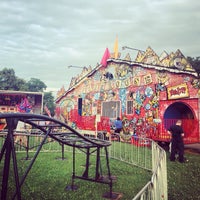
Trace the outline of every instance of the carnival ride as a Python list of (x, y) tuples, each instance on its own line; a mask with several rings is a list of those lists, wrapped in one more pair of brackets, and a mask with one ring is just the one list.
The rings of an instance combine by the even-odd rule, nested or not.
[[(4, 162), (1, 193), (1, 199), (7, 199), (8, 186), (9, 178), (10, 162), (12, 158), (13, 162), (13, 167), (15, 179), (15, 186), (16, 190), (13, 194), (13, 199), (21, 199), (21, 188), (38, 155), (43, 146), (47, 140), (47, 138), (51, 138), (56, 141), (63, 145), (67, 145), (72, 147), (73, 161), (73, 170), (71, 180), (71, 185), (67, 187), (70, 190), (75, 190), (78, 188), (74, 183), (75, 179), (80, 179), (109, 185), (109, 190), (106, 194), (108, 198), (113, 198), (116, 194), (112, 192), (113, 178), (111, 175), (109, 163), (108, 148), (111, 144), (109, 141), (101, 140), (102, 139), (84, 137), (84, 136), (66, 124), (60, 121), (53, 118), (47, 116), (34, 114), (24, 113), (4, 113), (0, 115), (0, 120), (4, 122), (4, 135), (5, 139), (0, 153), (0, 162), (4, 157)], [(33, 132), (35, 134), (42, 134), (43, 138), (36, 151), (30, 163), (21, 179), (20, 180), (17, 163), (16, 153), (14, 145), (14, 139), (16, 132), (17, 125), (21, 122), (27, 124), (30, 129), (38, 130)], [(75, 170), (76, 154), (75, 150), (76, 148), (80, 150), (87, 155), (86, 157), (84, 173), (81, 175), (77, 175)], [(94, 177), (89, 176), (90, 159), (90, 155), (94, 154), (96, 152), (96, 164)], [(107, 173), (106, 176), (103, 176), (101, 171), (100, 160), (104, 158), (106, 162)], [(103, 149), (105, 150), (105, 156), (101, 157), (100, 154)], [(31, 132), (28, 134), (32, 134)]]

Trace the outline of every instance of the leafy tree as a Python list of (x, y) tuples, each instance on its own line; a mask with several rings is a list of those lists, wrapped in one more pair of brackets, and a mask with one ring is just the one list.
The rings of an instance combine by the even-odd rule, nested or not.
[(45, 92), (44, 95), (44, 106), (48, 106), (47, 107), (50, 111), (52, 116), (54, 116), (55, 112), (54, 109), (55, 111), (54, 95), (53, 97), (52, 92)]
[(3, 90), (13, 90), (18, 91), (25, 86), (25, 80), (19, 78), (15, 75), (15, 71), (12, 69), (4, 68), (4, 69), (0, 71), (0, 89)]
[[(44, 82), (43, 82), (39, 79), (35, 78), (31, 78), (27, 83), (24, 79), (18, 78), (15, 74), (15, 73), (14, 69), (10, 69), (4, 68), (4, 69), (0, 71), (0, 90), (7, 90), (22, 91), (39, 92), (43, 92), (47, 87)], [(50, 111), (52, 116), (54, 115), (55, 104), (54, 101), (54, 97), (51, 92), (44, 92), (44, 106), (46, 105)]]
[(191, 57), (187, 57), (188, 62), (189, 62), (196, 71), (198, 74), (199, 77), (200, 75), (200, 56), (195, 58)]
[(43, 82), (39, 79), (35, 78), (31, 78), (26, 84), (26, 87), (28, 91), (35, 92), (43, 92), (47, 87), (44, 82)]

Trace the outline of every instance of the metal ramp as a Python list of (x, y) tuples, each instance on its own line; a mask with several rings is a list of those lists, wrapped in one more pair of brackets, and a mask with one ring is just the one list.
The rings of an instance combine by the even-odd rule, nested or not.
[[(1, 199), (3, 200), (7, 199), (8, 181), (9, 177), (10, 163), (11, 159), (13, 160), (13, 164), (15, 179), (15, 184), (16, 190), (13, 195), (13, 199), (21, 199), (21, 188), (39, 153), (48, 137), (52, 138), (61, 144), (71, 146), (73, 150), (73, 168), (71, 185), (66, 188), (72, 190), (76, 190), (77, 188), (74, 183), (74, 179), (80, 179), (109, 185), (109, 191), (104, 196), (105, 198), (114, 199), (116, 198), (116, 194), (112, 192), (113, 178), (111, 175), (109, 163), (108, 148), (111, 144), (109, 141), (102, 140), (95, 138), (89, 138), (85, 137), (72, 128), (66, 124), (60, 121), (50, 117), (42, 115), (31, 114), (23, 113), (4, 113), (0, 115), (0, 123), (5, 123), (6, 125), (5, 129), (7, 130), (6, 137), (1, 150), (0, 155), (0, 162), (4, 157), (4, 163), (2, 183), (1, 194)], [(18, 173), (18, 169), (15, 149), (14, 146), (14, 139), (15, 131), (19, 122), (23, 122), (26, 124), (30, 125), (31, 128), (38, 130), (38, 134), (43, 134), (44, 136), (33, 157), (21, 180)], [(76, 175), (75, 166), (76, 155), (75, 150), (77, 148), (82, 150), (86, 155), (85, 168), (84, 173), (80, 176)], [(100, 166), (100, 158), (101, 160), (100, 152), (103, 148), (105, 151), (105, 157), (106, 161), (107, 173), (106, 178), (102, 178)], [(88, 177), (90, 156), (92, 153), (96, 153), (96, 160), (95, 173), (93, 178)]]

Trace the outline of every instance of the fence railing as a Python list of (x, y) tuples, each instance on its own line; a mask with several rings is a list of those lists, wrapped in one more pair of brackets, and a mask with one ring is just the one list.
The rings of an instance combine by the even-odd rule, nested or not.
[(134, 200), (139, 200), (137, 199), (144, 200), (167, 200), (168, 198), (167, 179), (167, 175), (166, 158), (166, 154), (164, 150), (160, 147), (154, 142), (153, 140), (151, 144), (152, 154), (152, 175), (151, 179), (140, 191), (133, 199)]
[[(129, 136), (129, 142), (123, 142), (119, 136), (115, 136), (115, 140), (111, 135), (108, 136), (102, 133), (97, 135), (102, 139), (109, 140), (113, 143), (109, 148), (109, 154), (110, 158), (116, 159), (122, 162), (136, 166), (137, 166), (152, 172), (151, 180), (143, 187), (133, 199), (134, 200), (145, 200), (149, 199), (158, 200), (168, 200), (167, 187), (167, 179), (166, 156), (166, 152), (155, 142), (150, 139), (146, 138), (134, 138)], [(16, 151), (26, 151), (27, 155), (26, 158), (28, 159), (30, 151), (36, 151), (41, 142), (44, 135), (33, 134), (28, 132), (24, 132), (22, 133), (16, 133), (15, 140), (15, 145)], [(49, 138), (43, 146), (41, 151), (55, 151), (62, 152), (62, 158), (64, 158), (64, 151), (71, 151), (71, 147), (64, 145), (60, 144)], [(1, 132), (0, 135), (1, 136), (0, 145), (2, 148), (4, 138), (6, 137), (6, 133)]]
[[(137, 166), (143, 168), (152, 172), (151, 180), (143, 187), (133, 199), (134, 200), (168, 200), (167, 177), (167, 171), (166, 154), (165, 150), (160, 147), (156, 142), (152, 140), (147, 138), (137, 137), (131, 136), (126, 136), (129, 137), (129, 142), (121, 142), (121, 135), (115, 135), (115, 139), (110, 135), (109, 139), (112, 141), (113, 140), (109, 153), (111, 158), (117, 159), (123, 162)], [(101, 138), (108, 139), (105, 135), (101, 134)], [(122, 138), (125, 139), (127, 138)]]

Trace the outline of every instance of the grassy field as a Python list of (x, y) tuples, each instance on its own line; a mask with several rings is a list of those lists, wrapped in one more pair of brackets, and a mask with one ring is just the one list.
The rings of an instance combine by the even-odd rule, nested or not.
[[(102, 197), (105, 193), (109, 192), (109, 186), (105, 184), (96, 183), (82, 180), (78, 179), (75, 180), (75, 185), (78, 186), (78, 190), (74, 191), (67, 191), (65, 187), (71, 185), (72, 165), (72, 152), (65, 156), (67, 159), (61, 160), (61, 153), (43, 153), (41, 152), (38, 157), (26, 179), (23, 185), (22, 190), (22, 198), (32, 200), (38, 199), (55, 200), (67, 199), (74, 200), (83, 200), (90, 199), (95, 200), (106, 199)], [(113, 185), (113, 192), (123, 193), (123, 199), (132, 199), (136, 193), (140, 190), (151, 177), (151, 173), (143, 169), (137, 167), (133, 167), (115, 160), (110, 160), (110, 167), (112, 171), (112, 175), (116, 176), (117, 180)], [(76, 174), (81, 176), (84, 171), (85, 159), (82, 154), (76, 154)], [(20, 175), (21, 176), (27, 167), (29, 161), (24, 160), (25, 154), (18, 153), (18, 163)], [(94, 157), (92, 156), (90, 169), (89, 173), (90, 177), (94, 177), (95, 171)], [(104, 160), (101, 162), (102, 172), (104, 175), (105, 164)], [(12, 173), (11, 178), (10, 182), (14, 181), (14, 176)], [(9, 197), (13, 188), (9, 188)]]
[(178, 161), (174, 162), (167, 161), (168, 184), (168, 199), (171, 200), (200, 200), (200, 154), (192, 152), (185, 152), (185, 156), (188, 160), (188, 162), (184, 163), (179, 163)]
[[(84, 200), (88, 199), (95, 200), (106, 199), (101, 196), (110, 190), (108, 185), (75, 179), (75, 185), (79, 186), (77, 191), (67, 191), (65, 187), (71, 185), (72, 165), (72, 157), (71, 153), (67, 153), (64, 160), (61, 159), (61, 153), (42, 153), (41, 151), (22, 188), (22, 199), (24, 200), (28, 199), (33, 200), (37, 199), (48, 200), (59, 200), (63, 199), (78, 200)], [(200, 175), (200, 154), (186, 153), (185, 155), (189, 161), (189, 162), (182, 164), (178, 162), (171, 162), (167, 159), (168, 189), (168, 200), (200, 200), (200, 189), (199, 185)], [(137, 192), (150, 180), (151, 173), (138, 167), (134, 167), (124, 163), (111, 159), (110, 164), (112, 175), (116, 176), (117, 180), (113, 185), (113, 191), (115, 192), (122, 193), (123, 197), (120, 199), (127, 200), (132, 199)], [(24, 153), (18, 153), (17, 155), (20, 177), (23, 173), (30, 161), (22, 159), (26, 156)], [(84, 172), (85, 158), (81, 153), (76, 156), (76, 173), (80, 175)], [(91, 160), (91, 165), (89, 173), (90, 176), (94, 176), (95, 168), (93, 157)], [(10, 195), (13, 188), (12, 184), (9, 184), (9, 199), (11, 199)], [(1, 161), (0, 168), (1, 172), (0, 176), (2, 181), (3, 164)], [(10, 176), (10, 182), (14, 181), (14, 176), (11, 169)], [(105, 164), (102, 160), (102, 169), (105, 169)]]

